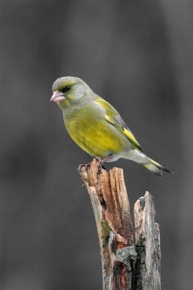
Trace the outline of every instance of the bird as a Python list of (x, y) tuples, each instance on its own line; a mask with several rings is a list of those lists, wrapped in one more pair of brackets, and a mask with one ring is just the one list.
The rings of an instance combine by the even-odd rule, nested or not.
[[(163, 170), (164, 172), (174, 173), (147, 156), (143, 151), (137, 140), (116, 109), (104, 99), (94, 93), (90, 87), (81, 79), (77, 77), (66, 76), (58, 78), (53, 84), (52, 88), (53, 94), (50, 101), (57, 103), (63, 114), (63, 118), (66, 129), (72, 139), (85, 151), (92, 156), (98, 158), (100, 165), (106, 162), (112, 162), (117, 160), (120, 158), (128, 159), (143, 165), (146, 168), (157, 176), (161, 178)], [(80, 164), (79, 169), (83, 166), (89, 165), (87, 164)]]

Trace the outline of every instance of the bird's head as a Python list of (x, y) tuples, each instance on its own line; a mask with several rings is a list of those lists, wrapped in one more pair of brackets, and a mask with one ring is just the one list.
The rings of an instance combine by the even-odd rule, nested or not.
[(53, 84), (52, 88), (53, 94), (50, 100), (50, 101), (55, 102), (57, 102), (60, 108), (63, 109), (78, 103), (81, 99), (85, 99), (85, 97), (90, 95), (91, 90), (87, 84), (82, 80), (80, 78), (67, 76), (69, 77), (62, 77), (57, 79)]

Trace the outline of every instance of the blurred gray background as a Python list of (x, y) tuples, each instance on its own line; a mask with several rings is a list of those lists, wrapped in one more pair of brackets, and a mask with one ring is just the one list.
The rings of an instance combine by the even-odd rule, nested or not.
[(175, 175), (165, 174), (161, 180), (141, 166), (126, 160), (120, 160), (115, 163), (106, 164), (108, 169), (115, 166), (124, 168), (125, 179), (131, 205), (148, 190), (155, 197), (156, 207), (156, 221), (160, 224), (162, 257), (162, 289), (192, 289), (192, 247), (193, 233), (192, 229), (193, 147), (192, 129), (193, 125), (193, 2), (189, 0), (143, 0), (71, 1), (53, 0), (0, 0), (0, 82), (1, 86), (0, 119), (1, 128), (0, 158), (0, 290), (83, 290), (102, 290), (101, 265), (98, 241), (93, 213), (88, 195), (77, 172), (78, 164), (90, 162), (90, 157), (72, 142), (63, 125), (62, 114), (57, 105), (50, 102), (52, 84), (56, 78), (69, 75), (81, 77), (97, 93), (116, 107), (137, 138), (143, 149), (148, 155), (173, 171)]

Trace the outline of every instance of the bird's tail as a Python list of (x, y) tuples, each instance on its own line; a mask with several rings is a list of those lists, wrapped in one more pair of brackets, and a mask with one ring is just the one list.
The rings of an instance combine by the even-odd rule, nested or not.
[(162, 177), (162, 171), (168, 172), (170, 173), (174, 173), (172, 172), (161, 165), (148, 157), (147, 156), (149, 163), (143, 164), (144, 166), (145, 167), (156, 175), (156, 176), (161, 177)]

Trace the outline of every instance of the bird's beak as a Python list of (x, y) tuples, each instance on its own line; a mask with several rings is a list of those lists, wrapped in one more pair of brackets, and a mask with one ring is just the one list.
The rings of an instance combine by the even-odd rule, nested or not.
[(65, 99), (64, 94), (61, 92), (56, 90), (53, 94), (50, 100), (50, 101), (55, 102), (59, 102)]

